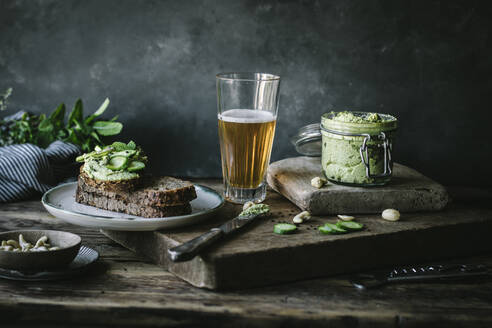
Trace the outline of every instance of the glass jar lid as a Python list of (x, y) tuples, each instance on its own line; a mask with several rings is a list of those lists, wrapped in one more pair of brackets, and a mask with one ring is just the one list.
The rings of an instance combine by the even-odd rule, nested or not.
[(290, 142), (294, 145), (297, 152), (302, 155), (307, 156), (313, 157), (317, 157), (321, 156), (321, 140), (320, 123), (314, 123), (302, 127), (298, 130), (297, 134), (290, 138)]

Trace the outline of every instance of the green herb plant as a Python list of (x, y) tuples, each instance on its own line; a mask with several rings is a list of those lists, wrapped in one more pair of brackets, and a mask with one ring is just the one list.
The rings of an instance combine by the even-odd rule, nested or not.
[[(84, 152), (89, 152), (96, 146), (104, 146), (103, 138), (107, 136), (111, 136), (119, 134), (123, 127), (122, 123), (116, 122), (117, 116), (108, 121), (100, 120), (100, 116), (104, 113), (109, 104), (109, 99), (107, 98), (93, 114), (84, 117), (83, 112), (83, 104), (81, 98), (76, 101), (66, 123), (65, 118), (66, 109), (65, 104), (61, 104), (48, 116), (44, 114), (38, 115), (25, 112), (19, 119), (8, 119), (0, 120), (0, 146), (5, 146), (14, 144), (31, 143), (43, 148), (45, 148), (51, 143), (56, 140), (66, 141), (72, 143), (81, 147)], [(5, 109), (6, 104), (12, 90), (8, 89), (4, 96), (0, 95), (0, 110)]]
[(0, 111), (5, 110), (6, 110), (9, 96), (10, 96), (12, 92), (12, 88), (8, 88), (3, 94), (0, 94)]

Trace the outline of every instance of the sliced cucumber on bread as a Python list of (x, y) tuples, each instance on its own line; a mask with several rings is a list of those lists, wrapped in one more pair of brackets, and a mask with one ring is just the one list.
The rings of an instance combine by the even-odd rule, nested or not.
[(126, 168), (128, 163), (128, 158), (123, 156), (115, 156), (111, 158), (110, 158), (106, 167), (114, 171), (117, 171), (122, 170)]
[(140, 161), (131, 161), (127, 168), (126, 167), (127, 171), (132, 172), (139, 171), (145, 168), (145, 163), (144, 163)]

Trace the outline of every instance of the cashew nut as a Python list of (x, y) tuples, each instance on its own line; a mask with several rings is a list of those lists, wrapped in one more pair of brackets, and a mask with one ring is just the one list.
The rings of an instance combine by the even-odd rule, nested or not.
[(47, 236), (41, 236), (43, 237), (39, 238), (34, 247), (35, 248), (37, 248), (45, 245), (45, 243), (48, 239)]
[(314, 187), (319, 189), (324, 186), (327, 182), (327, 180), (323, 178), (319, 177), (314, 177), (311, 181), (311, 185)]
[(398, 210), (394, 209), (387, 209), (382, 212), (382, 217), (384, 220), (391, 221), (398, 221), (400, 218), (400, 213)]
[(8, 245), (12, 246), (14, 248), (20, 248), (20, 246), (18, 242), (14, 240), (9, 240), (5, 243)]
[(37, 240), (34, 246), (30, 243), (25, 240), (23, 235), (21, 233), (18, 238), (19, 238), (19, 242), (12, 240), (2, 241), (1, 243), (0, 250), (6, 251), (21, 252), (33, 252), (44, 251), (57, 250), (61, 248), (56, 246), (52, 247), (48, 241), (48, 236), (43, 236)]
[(355, 219), (355, 217), (354, 216), (346, 215), (337, 215), (337, 217), (344, 221), (351, 221)]
[(293, 219), (293, 223), (296, 224), (300, 224), (304, 222), (305, 221), (309, 220), (311, 218), (311, 214), (307, 211), (304, 211), (296, 215)]
[(19, 244), (22, 249), (26, 248), (28, 245), (26, 244), (28, 244), (25, 240), (23, 235), (21, 234), (19, 234)]

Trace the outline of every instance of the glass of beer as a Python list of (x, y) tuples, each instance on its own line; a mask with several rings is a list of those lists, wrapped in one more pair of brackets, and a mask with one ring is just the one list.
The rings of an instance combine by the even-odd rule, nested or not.
[(216, 76), (217, 88), (218, 122), (225, 199), (231, 202), (242, 204), (249, 201), (260, 202), (266, 198), (266, 187), (265, 178), (270, 159), (275, 130), (278, 109), (280, 77), (275, 75), (263, 73), (221, 73)]

